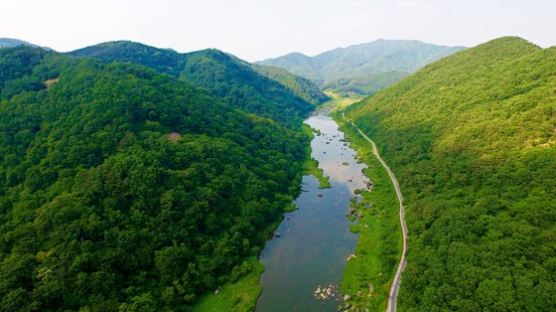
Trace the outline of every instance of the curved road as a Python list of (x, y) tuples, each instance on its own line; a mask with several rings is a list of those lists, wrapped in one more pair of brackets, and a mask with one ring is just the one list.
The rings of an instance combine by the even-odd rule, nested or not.
[[(406, 265), (407, 234), (407, 227), (405, 222), (403, 201), (403, 197), (397, 180), (393, 172), (381, 157), (375, 143), (352, 122), (348, 121), (359, 133), (362, 136), (371, 144), (373, 153), (388, 173), (396, 192), (399, 203), (399, 217), (402, 230), (402, 254), (390, 289), (387, 308), (387, 312), (396, 312), (397, 297), (401, 279), (401, 275)], [(342, 118), (347, 121), (347, 120), (342, 112)]]

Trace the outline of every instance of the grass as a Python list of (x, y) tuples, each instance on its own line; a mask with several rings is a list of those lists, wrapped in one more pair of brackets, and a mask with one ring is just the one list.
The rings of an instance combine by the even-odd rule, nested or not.
[(350, 302), (353, 308), (362, 310), (366, 308), (372, 311), (385, 311), (390, 287), (401, 251), (401, 233), (398, 216), (399, 206), (394, 188), (386, 171), (372, 153), (372, 147), (364, 138), (360, 136), (352, 126), (336, 115), (336, 120), (345, 134), (346, 138), (357, 152), (359, 160), (367, 164), (368, 168), (364, 170), (364, 174), (372, 181), (373, 186), (371, 191), (364, 190), (360, 192), (362, 200), (357, 203), (352, 200), (352, 205), (356, 210), (355, 215), (361, 216), (352, 226), (352, 231), (360, 234), (354, 257), (348, 261), (340, 288), (341, 292), (349, 295), (353, 298)]
[(313, 158), (310, 158), (305, 161), (304, 166), (304, 174), (307, 175), (311, 175), (318, 179), (319, 183), (319, 188), (322, 189), (326, 188), (330, 188), (331, 186), (329, 179), (329, 177), (325, 175), (324, 174), (322, 169), (318, 167), (318, 161)]
[[(311, 175), (315, 177), (319, 182), (319, 188), (323, 189), (324, 188), (330, 188), (331, 186), (328, 176), (324, 175), (323, 170), (318, 166), (319, 164), (317, 160), (311, 157), (311, 150), (310, 145), (307, 150), (307, 154), (308, 154), (304, 163), (304, 175)], [(303, 126), (306, 134), (313, 137), (315, 133), (318, 133), (318, 131), (305, 124)]]
[(322, 106), (331, 106), (333, 111), (339, 111), (344, 109), (352, 104), (358, 102), (364, 98), (364, 96), (355, 94), (344, 95), (334, 90), (328, 89), (323, 92), (332, 99)]
[(213, 293), (206, 295), (200, 299), (198, 303), (194, 306), (193, 311), (204, 312), (240, 312), (253, 311), (255, 307), (257, 299), (262, 289), (259, 280), (264, 268), (263, 264), (253, 257), (248, 260), (252, 268), (251, 272), (234, 283), (227, 283), (220, 288), (218, 294)]

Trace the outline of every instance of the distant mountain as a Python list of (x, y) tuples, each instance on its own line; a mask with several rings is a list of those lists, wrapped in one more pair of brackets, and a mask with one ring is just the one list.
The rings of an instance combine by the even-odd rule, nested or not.
[(259, 64), (283, 68), (294, 74), (310, 79), (322, 88), (332, 88), (340, 91), (367, 94), (371, 94), (397, 81), (427, 64), (465, 48), (455, 47), (442, 46), (415, 41), (397, 40), (379, 40), (369, 43), (334, 49), (312, 57), (299, 53), (291, 53), (284, 56), (259, 62)]
[[(520, 38), (508, 37), (491, 41), (455, 54), (427, 66), (398, 83), (348, 108), (344, 114), (376, 142), (382, 155), (396, 174), (403, 192), (410, 235), (407, 263), (400, 289), (399, 308), (404, 311), (556, 311), (556, 180), (556, 48), (543, 49)], [(361, 285), (376, 284), (362, 276)]]
[(0, 48), (10, 48), (22, 45), (33, 46), (35, 46), (27, 42), (21, 40), (8, 38), (0, 38)]
[[(16, 47), (21, 45), (33, 47), (40, 47), (38, 46), (36, 45), (22, 40), (9, 38), (0, 38), (0, 48), (9, 48)], [(51, 50), (50, 48), (42, 47), (40, 48), (42, 48), (46, 50)]]
[(70, 55), (81, 57), (92, 57), (106, 62), (123, 61), (139, 64), (149, 67), (161, 73), (167, 74), (207, 90), (214, 95), (222, 98), (231, 105), (257, 114), (286, 122), (291, 122), (294, 115), (299, 116), (306, 113), (312, 109), (314, 105), (326, 100), (326, 96), (315, 86), (305, 79), (284, 72), (276, 73), (272, 70), (253, 65), (229, 54), (214, 49), (210, 49), (182, 54), (172, 50), (155, 48), (138, 43), (126, 41), (104, 43), (71, 52)]

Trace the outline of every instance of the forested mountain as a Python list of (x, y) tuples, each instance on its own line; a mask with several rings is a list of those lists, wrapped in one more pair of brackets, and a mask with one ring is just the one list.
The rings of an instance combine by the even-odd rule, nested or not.
[(306, 113), (313, 109), (313, 105), (322, 102), (328, 98), (316, 87), (302, 78), (291, 75), (270, 73), (266, 70), (255, 68), (250, 64), (230, 55), (215, 49), (210, 49), (183, 54), (170, 50), (159, 49), (138, 43), (123, 41), (105, 43), (71, 52), (70, 55), (92, 57), (106, 62), (119, 61), (126, 61), (150, 67), (162, 73), (168, 74), (207, 90), (211, 93), (223, 99), (229, 104), (239, 108), (288, 123), (298, 123), (302, 113)]
[(185, 54), (185, 63), (179, 79), (206, 89), (211, 93), (222, 98), (228, 103), (233, 106), (287, 123), (299, 124), (304, 114), (314, 109), (313, 105), (296, 95), (292, 91), (281, 84), (262, 75), (253, 70), (250, 65), (216, 49), (209, 49)]
[(429, 63), (461, 50), (463, 47), (453, 47), (441, 46), (415, 41), (393, 40), (378, 40), (374, 42), (330, 50), (313, 57), (306, 56), (300, 53), (293, 53), (280, 57), (263, 61), (260, 64), (283, 68), (294, 74), (310, 79), (324, 89), (331, 88), (339, 91), (366, 94), (371, 94), (399, 80), (414, 71)]
[(429, 65), (395, 85), (349, 108), (345, 114), (376, 141), (383, 156), (397, 175), (405, 198), (407, 223), (409, 228), (408, 264), (402, 278), (399, 305), (405, 311), (556, 311), (556, 48), (542, 49), (519, 38), (505, 37), (461, 52)]
[(0, 49), (0, 311), (184, 311), (200, 295), (231, 279), (237, 279), (251, 270), (245, 259), (257, 255), (268, 235), (269, 225), (275, 223), (298, 190), (308, 139), (298, 127), (286, 127), (280, 123), (238, 110), (221, 99), (187, 83), (139, 65), (118, 62), (107, 64), (96, 60), (76, 58), (29, 47)]
[(294, 93), (302, 98), (306, 101), (315, 105), (317, 105), (329, 100), (329, 97), (322, 92), (315, 84), (308, 79), (292, 74), (286, 70), (281, 68), (256, 64), (252, 64), (252, 68), (258, 73), (278, 82), (294, 92)]
[[(34, 47), (38, 47), (38, 46), (28, 42), (22, 40), (9, 38), (0, 38), (0, 48), (9, 48), (16, 47), (21, 45)], [(42, 47), (43, 49), (50, 50), (49, 48)]]
[(69, 54), (74, 56), (95, 58), (105, 62), (122, 61), (138, 64), (149, 67), (161, 73), (164, 73), (176, 77), (180, 74), (184, 64), (184, 59), (180, 54), (172, 50), (166, 49), (160, 49), (139, 43), (128, 41), (116, 41), (112, 42), (106, 42), (69, 52)]
[(0, 48), (9, 48), (18, 46), (23, 45), (31, 46), (33, 45), (29, 43), (21, 40), (8, 38), (0, 38)]

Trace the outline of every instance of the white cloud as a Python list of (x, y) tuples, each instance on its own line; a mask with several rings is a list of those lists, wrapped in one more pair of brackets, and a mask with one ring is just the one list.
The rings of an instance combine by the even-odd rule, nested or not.
[(400, 1), (396, 1), (396, 6), (403, 7), (413, 7), (418, 5), (417, 1), (413, 0), (398, 0)]

